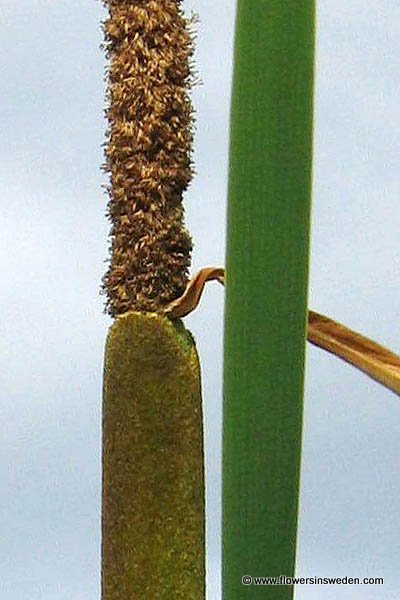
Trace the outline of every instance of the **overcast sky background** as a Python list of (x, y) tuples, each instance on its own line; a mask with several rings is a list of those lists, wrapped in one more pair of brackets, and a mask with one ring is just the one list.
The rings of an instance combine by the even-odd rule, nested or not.
[[(1, 305), (0, 342), (0, 600), (98, 600), (100, 595), (101, 393), (104, 342), (110, 321), (102, 312), (103, 298), (97, 294), (107, 255), (106, 198), (100, 186), (106, 181), (100, 170), (104, 137), (104, 56), (99, 48), (104, 7), (97, 0), (0, 0), (0, 217)], [(394, 0), (319, 0), (318, 9), (315, 145), (310, 306), (400, 352), (399, 292), (400, 54), (400, 4)], [(301, 587), (296, 590), (296, 600), (394, 600), (400, 597), (399, 557), (400, 553), (400, 403), (397, 397), (345, 364), (315, 348), (308, 347), (300, 524), (297, 575), (385, 577), (385, 586)], [(202, 266), (224, 264), (229, 111), (235, 2), (231, 0), (186, 0), (185, 8), (199, 13), (196, 63), (203, 84), (192, 92), (197, 115), (195, 158), (197, 175), (185, 198), (187, 222), (195, 241), (193, 271)], [(220, 484), (223, 288), (210, 283), (200, 308), (185, 320), (197, 339), (202, 362), (207, 459), (208, 543), (208, 600), (220, 599)]]

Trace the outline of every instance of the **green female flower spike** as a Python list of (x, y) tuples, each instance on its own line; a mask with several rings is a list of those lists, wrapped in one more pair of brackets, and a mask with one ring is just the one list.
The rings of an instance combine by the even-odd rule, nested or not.
[(205, 536), (202, 414), (199, 364), (194, 341), (180, 321), (174, 322), (156, 314), (128, 313), (116, 320), (108, 335), (104, 376), (103, 415), (103, 487), (102, 600), (142, 600), (147, 599), (172, 600), (203, 600), (205, 596)]
[(244, 585), (241, 577), (294, 575), (302, 425), (304, 361), (306, 333), (312, 141), (314, 36), (314, 0), (258, 0), (239, 0), (237, 7), (231, 123), (226, 276), (223, 460), (223, 599), (230, 600), (259, 598), (275, 600), (287, 600), (293, 597), (292, 587)]

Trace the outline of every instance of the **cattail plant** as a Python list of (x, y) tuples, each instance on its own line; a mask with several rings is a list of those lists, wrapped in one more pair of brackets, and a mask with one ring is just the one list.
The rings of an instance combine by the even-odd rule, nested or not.
[(292, 598), (293, 587), (251, 585), (253, 576), (294, 576), (302, 421), (302, 404), (307, 314), (307, 291), (312, 142), (314, 21), (314, 0), (253, 2), (238, 0), (237, 7), (231, 121), (226, 278), (223, 461), (223, 600), (259, 598), (280, 600)]
[(185, 290), (190, 262), (191, 239), (184, 225), (183, 195), (192, 177), (193, 112), (188, 93), (193, 80), (191, 65), (193, 46), (192, 21), (184, 16), (180, 0), (104, 0), (109, 13), (104, 25), (106, 54), (108, 58), (108, 128), (105, 168), (110, 175), (108, 213), (111, 223), (110, 263), (103, 280), (107, 312), (115, 319), (108, 336), (105, 354), (103, 410), (102, 578), (102, 600), (164, 599), (201, 600), (205, 594), (203, 438), (199, 363), (193, 338), (178, 319), (173, 322), (164, 315), (164, 308)]
[(109, 332), (105, 353), (103, 422), (102, 600), (163, 599), (205, 600), (204, 475), (200, 371), (195, 342), (180, 320), (198, 305), (205, 282), (214, 279), (227, 284), (224, 351), (223, 504), (223, 599), (257, 598), (288, 600), (293, 597), (293, 585), (255, 586), (251, 577), (294, 576), (301, 448), (305, 340), (310, 341), (347, 361), (400, 394), (400, 358), (371, 340), (307, 308), (312, 137), (314, 44), (314, 0), (253, 2), (238, 0), (237, 9), (231, 123), (227, 250), (227, 267), (207, 267), (189, 281), (191, 239), (185, 228), (182, 197), (192, 178), (193, 112), (188, 93), (193, 81), (193, 22), (182, 14), (181, 0), (105, 0), (110, 14), (104, 25), (108, 70), (108, 133), (105, 167), (110, 176), (108, 213), (111, 223), (110, 263), (103, 280), (107, 311), (115, 320)]

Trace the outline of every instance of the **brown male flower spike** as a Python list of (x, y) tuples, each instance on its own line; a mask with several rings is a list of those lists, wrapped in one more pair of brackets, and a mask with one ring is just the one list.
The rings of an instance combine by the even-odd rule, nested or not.
[(193, 110), (187, 93), (193, 83), (191, 59), (193, 52), (193, 37), (190, 30), (193, 20), (183, 17), (180, 0), (104, 0), (109, 12), (109, 18), (104, 22), (105, 48), (109, 59), (108, 76), (108, 107), (106, 111), (109, 123), (105, 169), (110, 175), (108, 215), (112, 225), (109, 269), (103, 278), (103, 292), (107, 294), (106, 310), (111, 316), (115, 317), (130, 310), (160, 312), (164, 306), (183, 293), (187, 283), (192, 243), (183, 221), (182, 196), (193, 176), (191, 155), (193, 138)]

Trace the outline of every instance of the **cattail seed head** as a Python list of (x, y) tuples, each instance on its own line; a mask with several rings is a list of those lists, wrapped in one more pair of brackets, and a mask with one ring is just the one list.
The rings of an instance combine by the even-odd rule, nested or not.
[(191, 59), (193, 52), (193, 36), (191, 29), (194, 20), (184, 17), (181, 7), (181, 0), (103, 0), (110, 14), (104, 23), (105, 49), (109, 62), (108, 69), (107, 114), (108, 126), (104, 169), (110, 176), (108, 214), (111, 223), (109, 268), (103, 278), (102, 292), (107, 295), (106, 310), (113, 317), (131, 310), (156, 312), (183, 293), (187, 283), (192, 245), (190, 236), (184, 226), (184, 215), (182, 197), (194, 174), (191, 155), (193, 140), (193, 110), (188, 93), (193, 81)]

